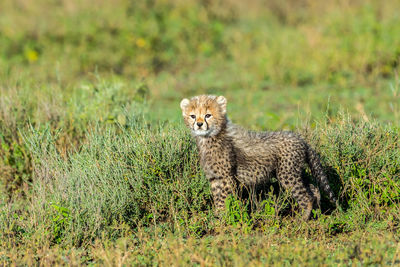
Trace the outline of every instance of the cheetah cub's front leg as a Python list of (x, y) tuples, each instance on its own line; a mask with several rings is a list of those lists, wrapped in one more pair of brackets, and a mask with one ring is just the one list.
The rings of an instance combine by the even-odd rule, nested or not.
[(215, 178), (217, 179), (209, 179), (214, 202), (216, 209), (217, 214), (221, 214), (224, 211), (225, 207), (225, 202), (228, 196), (232, 194), (233, 194), (233, 188), (232, 183), (229, 178), (225, 178), (219, 179)]

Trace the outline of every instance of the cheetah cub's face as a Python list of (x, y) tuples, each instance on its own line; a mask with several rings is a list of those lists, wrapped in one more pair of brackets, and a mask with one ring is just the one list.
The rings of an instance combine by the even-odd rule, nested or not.
[(225, 96), (200, 95), (202, 96), (196, 96), (190, 99), (183, 99), (180, 104), (185, 123), (195, 136), (202, 136), (204, 137), (217, 135), (226, 124), (226, 106), (227, 102)]

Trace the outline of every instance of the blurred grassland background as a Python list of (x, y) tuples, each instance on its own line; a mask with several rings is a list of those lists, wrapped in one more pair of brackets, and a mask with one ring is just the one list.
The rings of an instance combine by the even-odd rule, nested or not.
[[(391, 264), (400, 262), (399, 248), (400, 154), (399, 140), (400, 100), (399, 62), (400, 58), (400, 1), (288, 0), (289, 1), (187, 0), (110, 1), (100, 0), (1, 0), (0, 8), (0, 262), (4, 264), (134, 264), (169, 263), (201, 265), (294, 264)], [(231, 200), (224, 225), (214, 218), (208, 184), (199, 168), (195, 147), (183, 125), (179, 108), (180, 99), (201, 93), (222, 94), (228, 98), (228, 113), (233, 121), (255, 130), (289, 129), (301, 132), (320, 154), (334, 189), (340, 197), (343, 210), (335, 211), (323, 201), (323, 213), (310, 223), (302, 222), (291, 211), (297, 206), (283, 193), (266, 193), (249, 215), (245, 201)]]

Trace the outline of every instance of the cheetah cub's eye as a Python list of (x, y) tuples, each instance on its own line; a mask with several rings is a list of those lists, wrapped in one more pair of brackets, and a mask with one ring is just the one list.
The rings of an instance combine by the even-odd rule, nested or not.
[(205, 117), (207, 119), (211, 117), (213, 115), (209, 114), (206, 114)]
[(194, 115), (190, 115), (191, 118), (194, 119), (197, 117)]

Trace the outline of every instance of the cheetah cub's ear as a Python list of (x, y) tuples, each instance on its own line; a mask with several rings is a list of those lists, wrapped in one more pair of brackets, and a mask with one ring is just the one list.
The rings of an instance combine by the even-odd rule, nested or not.
[(226, 113), (226, 109), (227, 101), (225, 97), (223, 96), (218, 96), (216, 99), (216, 100), (219, 105), (221, 109), (224, 114)]
[(190, 101), (189, 100), (185, 98), (186, 99), (184, 99), (180, 102), (180, 106), (182, 110), (182, 113), (185, 114), (185, 110), (186, 108), (190, 103)]

